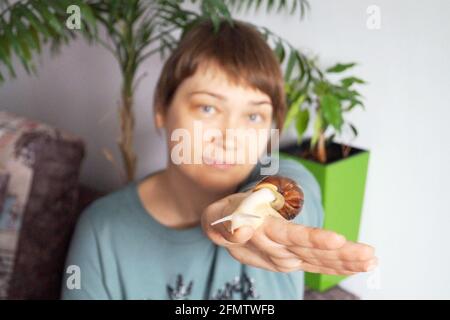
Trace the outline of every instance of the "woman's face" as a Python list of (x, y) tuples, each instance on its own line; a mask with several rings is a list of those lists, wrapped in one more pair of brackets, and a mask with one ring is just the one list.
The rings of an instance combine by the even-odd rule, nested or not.
[(220, 68), (213, 64), (204, 64), (199, 67), (194, 75), (184, 80), (178, 88), (168, 109), (165, 114), (157, 113), (157, 125), (166, 129), (169, 154), (171, 164), (169, 169), (179, 170), (195, 182), (208, 190), (219, 192), (233, 189), (246, 178), (254, 167), (259, 157), (265, 152), (270, 135), (272, 120), (272, 106), (270, 96), (258, 90), (246, 87), (231, 84), (225, 74)]

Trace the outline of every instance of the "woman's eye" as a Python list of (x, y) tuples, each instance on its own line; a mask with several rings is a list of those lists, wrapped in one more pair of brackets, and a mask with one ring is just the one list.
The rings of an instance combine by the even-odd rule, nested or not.
[(260, 114), (254, 113), (253, 113), (249, 115), (249, 120), (252, 122), (260, 122), (264, 119), (263, 118)]
[(213, 114), (215, 111), (215, 107), (214, 107), (210, 105), (204, 105), (200, 106), (201, 113), (202, 112), (208, 114)]

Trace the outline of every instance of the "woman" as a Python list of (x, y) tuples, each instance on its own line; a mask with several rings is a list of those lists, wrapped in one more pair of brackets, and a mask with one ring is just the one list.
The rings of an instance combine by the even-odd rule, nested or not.
[[(255, 184), (263, 177), (261, 159), (270, 141), (270, 128), (281, 129), (286, 112), (284, 85), (279, 63), (270, 48), (258, 32), (246, 23), (234, 20), (234, 27), (222, 22), (219, 32), (215, 34), (209, 22), (200, 23), (187, 32), (164, 66), (155, 91), (154, 106), (156, 127), (164, 129), (168, 146), (168, 161), (165, 169), (150, 174), (96, 201), (85, 210), (79, 220), (67, 260), (67, 268), (79, 271), (79, 285), (73, 285), (75, 275), (68, 275), (63, 284), (62, 296), (66, 299), (303, 299), (303, 271), (333, 274), (350, 274), (367, 271), (375, 266), (374, 249), (367, 245), (349, 242), (341, 235), (321, 229), (323, 214), (319, 187), (311, 174), (300, 164), (291, 160), (280, 160), (277, 174), (291, 178), (303, 189), (305, 200), (303, 211), (292, 221), (276, 218), (267, 218), (259, 228), (244, 225), (231, 234), (224, 223), (211, 226), (212, 222), (232, 212)], [(265, 134), (245, 140), (242, 134), (235, 136), (227, 132), (232, 130), (244, 132), (265, 132)], [(245, 161), (237, 161), (231, 154), (244, 156)], [(258, 161), (250, 161), (254, 152)], [(202, 139), (194, 138), (200, 131)]]

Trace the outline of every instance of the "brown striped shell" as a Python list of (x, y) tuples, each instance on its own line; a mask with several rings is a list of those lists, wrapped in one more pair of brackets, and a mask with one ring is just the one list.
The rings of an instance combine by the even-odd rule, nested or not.
[(294, 219), (301, 211), (303, 207), (304, 201), (304, 194), (302, 190), (295, 181), (289, 178), (275, 175), (276, 176), (268, 176), (264, 178), (254, 186), (254, 192), (264, 184), (273, 185), (276, 189), (276, 191), (282, 195), (284, 199), (284, 204), (281, 208), (277, 210), (285, 219), (290, 220)]

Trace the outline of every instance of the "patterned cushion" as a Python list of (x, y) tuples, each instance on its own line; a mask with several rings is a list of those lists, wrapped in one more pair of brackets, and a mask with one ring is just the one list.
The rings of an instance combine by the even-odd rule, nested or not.
[[(0, 212), (2, 212), (3, 205), (6, 197), (6, 192), (9, 180), (10, 175), (9, 174), (5, 169), (0, 168)], [(1, 215), (0, 217), (1, 219)]]
[(65, 256), (77, 215), (78, 180), (81, 163), (84, 156), (84, 146), (81, 139), (50, 126), (6, 112), (0, 112), (0, 299), (53, 299), (59, 297), (60, 288)]

